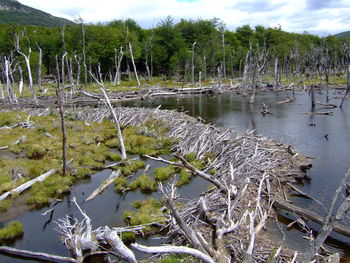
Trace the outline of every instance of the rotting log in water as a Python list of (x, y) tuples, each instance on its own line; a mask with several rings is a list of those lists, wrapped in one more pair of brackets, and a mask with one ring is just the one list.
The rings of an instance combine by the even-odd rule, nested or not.
[(103, 192), (110, 184), (114, 182), (114, 181), (120, 174), (120, 170), (119, 170), (116, 172), (112, 171), (112, 172), (108, 178), (108, 179), (105, 180), (85, 201), (88, 201), (92, 199), (98, 195), (99, 194)]
[(48, 177), (54, 174), (57, 171), (54, 169), (52, 169), (47, 172), (17, 187), (5, 193), (0, 196), (0, 201), (5, 199), (9, 196), (13, 194), (19, 194), (21, 193), (30, 187), (37, 182), (41, 182), (45, 180)]
[[(316, 213), (309, 210), (305, 209), (302, 208), (292, 204), (282, 199), (276, 199), (274, 203), (274, 206), (280, 209), (282, 209), (286, 210), (313, 221), (321, 225), (322, 226), (325, 222), (324, 223), (325, 218), (321, 216)], [(339, 223), (335, 223), (334, 227), (334, 231), (343, 235), (350, 237), (350, 227), (343, 225)]]

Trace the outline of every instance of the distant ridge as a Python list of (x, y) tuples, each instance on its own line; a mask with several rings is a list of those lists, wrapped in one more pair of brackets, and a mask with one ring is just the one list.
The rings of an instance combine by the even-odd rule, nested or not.
[(345, 38), (350, 38), (350, 31), (346, 31), (344, 32), (339, 33), (333, 36), (337, 37), (336, 38), (344, 39)]
[(22, 4), (15, 0), (0, 0), (0, 24), (8, 24), (12, 23), (22, 25), (32, 25), (48, 27), (52, 27), (61, 26), (65, 24), (75, 24), (71, 21), (63, 18), (53, 16), (47, 13)]

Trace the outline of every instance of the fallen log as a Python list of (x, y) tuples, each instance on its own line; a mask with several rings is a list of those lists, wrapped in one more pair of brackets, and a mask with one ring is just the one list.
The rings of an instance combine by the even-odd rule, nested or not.
[(290, 99), (288, 98), (282, 101), (277, 102), (276, 104), (279, 104), (290, 103), (294, 101), (294, 99)]
[(5, 199), (9, 196), (13, 194), (19, 194), (27, 189), (37, 182), (41, 182), (45, 180), (48, 177), (54, 174), (57, 171), (54, 169), (52, 169), (47, 172), (17, 187), (5, 193), (0, 196), (0, 201)]
[[(306, 218), (315, 222), (321, 225), (321, 226), (325, 224), (324, 219), (325, 218), (321, 216), (316, 213), (302, 208), (295, 205), (289, 203), (281, 199), (276, 199), (273, 205), (277, 208), (286, 210), (294, 213), (302, 217)], [(334, 231), (345, 236), (350, 236), (350, 227), (343, 225), (339, 223), (335, 223), (334, 226)]]
[(73, 258), (67, 257), (66, 257), (50, 254), (40, 252), (36, 252), (25, 250), (17, 249), (5, 246), (0, 246), (0, 252), (3, 253), (29, 259), (36, 259), (41, 261), (54, 262), (71, 262), (76, 263), (79, 261)]
[(327, 112), (301, 112), (298, 114), (302, 114), (317, 115), (331, 115), (334, 113), (330, 111)]
[(183, 246), (173, 246), (169, 245), (163, 246), (158, 246), (148, 247), (135, 243), (134, 243), (130, 245), (133, 248), (144, 253), (149, 253), (153, 254), (162, 253), (179, 253), (188, 254), (193, 256), (199, 258), (205, 262), (210, 263), (214, 263), (215, 261), (210, 257), (204, 253), (198, 250), (191, 248)]
[(334, 104), (332, 104), (329, 103), (329, 104), (322, 103), (318, 101), (316, 101), (316, 104), (327, 107), (335, 108), (338, 106)]
[(116, 172), (113, 171), (109, 177), (93, 192), (85, 201), (88, 201), (92, 199), (98, 195), (99, 194), (103, 192), (110, 184), (114, 182), (114, 181), (120, 174), (120, 170), (119, 170)]

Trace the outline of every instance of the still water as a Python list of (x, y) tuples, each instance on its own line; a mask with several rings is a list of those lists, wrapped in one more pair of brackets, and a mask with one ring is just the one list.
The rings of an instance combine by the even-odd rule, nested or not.
[[(271, 92), (258, 95), (253, 105), (247, 103), (250, 99), (232, 94), (223, 94), (212, 96), (207, 95), (186, 97), (156, 98), (151, 101), (140, 101), (128, 102), (123, 106), (154, 107), (160, 106), (164, 109), (173, 109), (186, 112), (193, 117), (199, 116), (207, 122), (219, 126), (236, 129), (242, 131), (254, 131), (254, 134), (265, 136), (293, 146), (295, 150), (309, 157), (313, 167), (308, 174), (312, 179), (299, 187), (305, 192), (324, 203), (327, 208), (342, 177), (350, 166), (350, 100), (345, 101), (342, 109), (338, 108), (330, 109), (319, 105), (314, 108), (314, 112), (327, 111), (332, 111), (333, 115), (317, 115), (303, 114), (312, 111), (309, 93), (300, 91), (293, 95), (289, 93), (276, 94)], [(301, 250), (308, 249), (309, 241), (305, 240), (299, 231), (294, 229), (286, 233), (286, 241), (290, 247)], [(350, 239), (337, 234), (332, 234), (333, 239), (328, 239), (329, 245), (340, 249), (343, 254), (350, 257)], [(305, 208), (316, 212), (323, 215), (325, 211), (312, 201), (304, 199), (297, 199), (293, 201)], [(339, 105), (341, 101), (339, 91), (332, 91), (330, 103)], [(272, 233), (276, 238), (277, 243), (283, 236), (277, 226), (272, 226)], [(268, 104), (271, 114), (265, 116), (261, 114), (262, 108), (262, 103)], [(316, 95), (316, 101), (325, 103), (325, 94), (319, 91)], [(288, 98), (295, 98), (294, 102), (285, 104), (276, 104), (276, 102), (282, 101)], [(317, 231), (319, 226), (311, 224)]]
[[(299, 152), (312, 158), (310, 162), (314, 165), (308, 174), (312, 179), (299, 187), (304, 191), (328, 205), (337, 186), (350, 164), (350, 100), (346, 101), (342, 109), (323, 109), (318, 105), (314, 111), (333, 111), (332, 115), (328, 116), (301, 114), (303, 112), (311, 112), (309, 95), (304, 92), (297, 92), (295, 96), (295, 102), (288, 104), (275, 104), (293, 95), (285, 93), (278, 95), (271, 93), (265, 93), (257, 96), (254, 105), (250, 105), (247, 98), (231, 94), (170, 97), (171, 98), (155, 98), (149, 101), (136, 101), (124, 103), (123, 106), (154, 107), (161, 105), (161, 109), (173, 109), (186, 112), (190, 115), (196, 117), (200, 116), (205, 122), (242, 131), (253, 130), (255, 134), (265, 136), (293, 146)], [(75, 185), (70, 196), (66, 196), (61, 203), (51, 203), (51, 207), (55, 209), (52, 220), (48, 223), (49, 216), (40, 215), (49, 208), (31, 211), (17, 217), (16, 220), (23, 222), (25, 232), (23, 238), (9, 245), (19, 248), (62, 255), (68, 255), (66, 248), (59, 243), (54, 221), (66, 215), (80, 216), (77, 210), (69, 200), (72, 196), (76, 196), (83, 209), (91, 216), (94, 229), (102, 225), (118, 226), (122, 224), (122, 212), (126, 209), (132, 209), (130, 203), (136, 200), (145, 199), (150, 197), (159, 198), (160, 194), (156, 192), (150, 196), (137, 192), (131, 192), (124, 197), (115, 193), (112, 185), (101, 194), (91, 201), (84, 202), (85, 198), (111, 173), (109, 169), (93, 175), (89, 180), (82, 181)], [(200, 178), (195, 177), (191, 184), (182, 187), (179, 192), (183, 198), (191, 198), (196, 197), (209, 186)], [(286, 242), (290, 247), (302, 250), (308, 248), (308, 241), (304, 239), (298, 230), (290, 230), (286, 235)], [(328, 240), (329, 246), (340, 249), (342, 253), (346, 255), (350, 248), (350, 239), (333, 233), (332, 238)], [(303, 199), (298, 199), (294, 200), (305, 208), (321, 213), (325, 213), (311, 201)], [(283, 236), (276, 226), (271, 226), (272, 234), (278, 244)], [(29, 262), (0, 255), (0, 262)], [(162, 239), (137, 240), (144, 244), (156, 244), (161, 243)], [(262, 103), (269, 105), (270, 114), (265, 116), (261, 115)], [(317, 101), (325, 102), (325, 94), (317, 93)], [(154, 168), (162, 165), (149, 160), (144, 160)], [(340, 99), (333, 99), (329, 102), (339, 105)], [(340, 96), (335, 91), (333, 97)], [(152, 174), (152, 169), (147, 173)]]

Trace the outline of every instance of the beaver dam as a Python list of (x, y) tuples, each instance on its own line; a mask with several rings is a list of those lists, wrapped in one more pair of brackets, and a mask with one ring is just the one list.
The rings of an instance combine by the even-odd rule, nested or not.
[[(294, 205), (289, 197), (292, 192), (309, 197), (293, 184), (307, 179), (305, 172), (311, 167), (308, 159), (297, 153), (291, 147), (251, 133), (216, 127), (182, 113), (167, 110), (136, 108), (114, 108), (121, 125), (128, 159), (124, 160), (120, 157), (120, 148), (109, 108), (103, 106), (93, 109), (66, 110), (68, 173), (62, 177), (58, 111), (46, 109), (28, 109), (23, 112), (7, 112), (2, 127), (7, 137), (2, 141), (1, 160), (3, 169), (12, 173), (11, 177), (3, 178), (2, 193), (10, 190), (50, 170), (52, 175), (43, 181), (33, 185), (31, 191), (6, 197), (1, 201), (3, 224), (14, 218), (30, 218), (29, 229), (25, 225), (18, 236), (36, 235), (45, 221), (44, 228), (56, 228), (56, 239), (50, 236), (48, 241), (43, 230), (40, 235), (52, 245), (16, 242), (20, 249), (1, 246), (2, 253), (35, 259), (55, 261), (81, 262), (86, 258), (97, 257), (102, 262), (115, 257), (134, 262), (143, 257), (138, 251), (159, 255), (151, 262), (177, 262), (183, 260), (190, 262), (242, 262), (299, 262), (304, 255), (272, 240), (267, 228), (273, 221), (278, 225), (276, 208), (281, 208), (322, 224), (331, 225), (333, 230), (348, 236), (349, 229), (330, 218), (329, 224), (321, 217)], [(135, 193), (133, 209), (124, 213), (122, 220), (114, 219), (115, 213)], [(142, 237), (161, 234), (167, 246), (158, 246), (160, 242), (150, 242)], [(25, 214), (24, 202), (37, 209)], [(199, 187), (186, 188), (190, 180)], [(327, 260), (323, 255), (317, 255), (316, 261)], [(103, 170), (89, 179), (79, 179), (89, 177), (98, 170)], [(59, 206), (66, 201), (68, 205), (63, 209)], [(114, 183), (114, 190), (110, 187), (107, 183)], [(120, 200), (116, 209), (114, 200)], [(75, 180), (77, 185), (70, 188)], [(56, 224), (50, 222), (54, 217)], [(29, 165), (24, 159), (31, 160)], [(49, 121), (50, 127), (45, 126)], [(305, 222), (299, 218), (298, 222)]]

